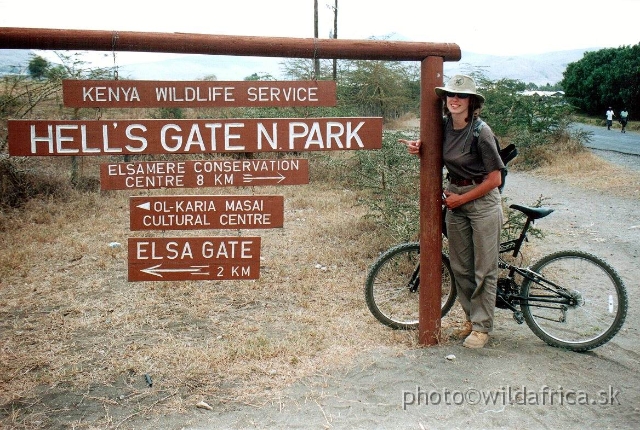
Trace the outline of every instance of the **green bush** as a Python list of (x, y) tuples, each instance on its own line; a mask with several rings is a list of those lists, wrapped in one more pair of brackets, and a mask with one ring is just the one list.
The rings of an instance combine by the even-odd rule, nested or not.
[(419, 158), (408, 153), (405, 146), (397, 142), (399, 138), (405, 138), (416, 139), (415, 135), (397, 131), (385, 131), (383, 135), (382, 149), (371, 151), (356, 151), (354, 157), (348, 159), (348, 164), (343, 166), (347, 182), (355, 189), (359, 191), (361, 196), (359, 202), (368, 207), (369, 211), (368, 217), (372, 218), (398, 242), (410, 240), (416, 236), (419, 230)]

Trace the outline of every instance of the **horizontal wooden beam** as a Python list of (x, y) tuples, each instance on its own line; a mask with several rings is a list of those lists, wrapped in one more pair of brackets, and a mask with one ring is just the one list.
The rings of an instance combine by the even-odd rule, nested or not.
[(414, 42), (379, 40), (362, 40), (268, 37), (199, 34), (92, 30), (83, 30), (0, 27), (0, 49), (80, 50), (99, 51), (121, 51), (244, 56), (337, 59), (389, 60), (393, 61), (421, 61), (430, 56), (442, 57), (444, 61), (460, 61), (461, 51), (458, 45), (453, 43)]

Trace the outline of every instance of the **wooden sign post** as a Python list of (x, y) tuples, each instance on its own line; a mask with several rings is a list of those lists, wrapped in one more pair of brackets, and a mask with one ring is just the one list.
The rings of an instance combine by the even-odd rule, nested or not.
[[(116, 32), (111, 31), (28, 28), (3, 28), (0, 32), (0, 49), (46, 49), (73, 50), (153, 52), (226, 55), (262, 56), (325, 59), (351, 59), (405, 61), (421, 61), (421, 112), (426, 114), (421, 116), (420, 137), (431, 153), (441, 151), (440, 113), (432, 115), (439, 100), (433, 91), (434, 83), (442, 83), (443, 61), (460, 61), (461, 51), (458, 45), (450, 43), (403, 42), (383, 40), (351, 40), (307, 38), (271, 38), (231, 35), (210, 35), (175, 33)], [(438, 157), (425, 157), (426, 148), (421, 156), (421, 215), (420, 220), (421, 268), (420, 343), (429, 345), (437, 343), (440, 313), (440, 303), (436, 293), (427, 295), (426, 291), (440, 291), (441, 247), (440, 221), (441, 213), (439, 202), (441, 182), (434, 180), (442, 175), (442, 160)], [(28, 146), (17, 150), (36, 156), (32, 140), (23, 134), (16, 146)], [(11, 156), (12, 125), (9, 121), (9, 139)], [(50, 135), (50, 148), (55, 144)]]

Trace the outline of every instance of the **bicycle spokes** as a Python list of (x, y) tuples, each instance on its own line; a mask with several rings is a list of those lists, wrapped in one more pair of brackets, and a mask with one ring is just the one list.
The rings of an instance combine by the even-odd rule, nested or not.
[(627, 305), (626, 291), (622, 282), (616, 272), (603, 261), (593, 255), (577, 251), (564, 251), (547, 256), (533, 266), (530, 273), (526, 275), (522, 293), (523, 297), (522, 309), (526, 320), (533, 332), (549, 344), (580, 351), (590, 349), (603, 344), (612, 338), (620, 328), (625, 318)]

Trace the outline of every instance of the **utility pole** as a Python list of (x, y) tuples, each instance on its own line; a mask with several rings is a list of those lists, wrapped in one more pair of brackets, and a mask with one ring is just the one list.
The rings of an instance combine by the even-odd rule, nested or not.
[[(337, 20), (338, 12), (338, 0), (335, 0), (335, 4), (333, 9), (334, 13), (334, 25), (333, 38), (337, 40), (338, 22), (338, 18)], [(333, 60), (333, 80), (336, 81), (337, 79), (337, 60), (335, 57)]]
[[(314, 0), (314, 39), (317, 40), (319, 36), (318, 19), (318, 0)], [(320, 79), (320, 62), (319, 58), (314, 55), (314, 79)]]

